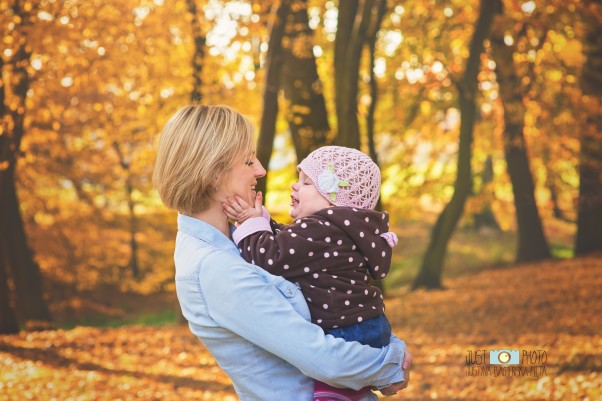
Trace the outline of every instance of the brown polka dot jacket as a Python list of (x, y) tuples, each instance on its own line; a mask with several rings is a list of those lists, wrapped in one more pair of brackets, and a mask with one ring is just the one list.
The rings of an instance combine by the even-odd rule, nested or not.
[(247, 261), (262, 267), (274, 275), (279, 275), (299, 285), (307, 301), (313, 322), (326, 329), (351, 325), (384, 313), (383, 297), (379, 288), (370, 285), (370, 278), (381, 279), (389, 272), (392, 253), (391, 245), (380, 235), (388, 231), (389, 224), (388, 213), (345, 207), (330, 207), (300, 219), (289, 225), (281, 225), (269, 219), (269, 215), (248, 219), (235, 230), (233, 237), (242, 255)]

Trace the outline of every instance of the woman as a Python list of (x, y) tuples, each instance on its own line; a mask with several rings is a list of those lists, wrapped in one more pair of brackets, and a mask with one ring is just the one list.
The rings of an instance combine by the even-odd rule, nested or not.
[[(308, 401), (312, 399), (313, 383), (310, 377), (335, 386), (359, 389), (368, 385), (376, 386), (387, 396), (407, 387), (411, 357), (402, 341), (393, 336), (389, 347), (378, 349), (325, 335), (321, 328), (310, 323), (309, 309), (296, 285), (244, 261), (231, 238), (231, 227), (221, 205), (229, 197), (238, 195), (249, 201), (255, 199), (255, 184), (267, 173), (256, 158), (252, 123), (229, 107), (196, 105), (183, 107), (166, 123), (159, 145), (153, 181), (165, 205), (178, 211), (178, 231), (175, 248), (176, 290), (182, 311), (193, 333), (202, 341), (229, 376), (240, 399), (258, 401)], [(365, 401), (377, 398), (372, 393)]]

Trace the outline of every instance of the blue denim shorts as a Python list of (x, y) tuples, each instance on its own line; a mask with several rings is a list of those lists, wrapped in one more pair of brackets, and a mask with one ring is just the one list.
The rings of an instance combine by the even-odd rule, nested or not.
[(389, 322), (385, 315), (381, 315), (352, 325), (336, 328), (324, 330), (326, 334), (330, 334), (335, 337), (344, 339), (347, 341), (356, 341), (375, 348), (381, 348), (386, 346), (389, 344), (391, 335), (391, 327)]

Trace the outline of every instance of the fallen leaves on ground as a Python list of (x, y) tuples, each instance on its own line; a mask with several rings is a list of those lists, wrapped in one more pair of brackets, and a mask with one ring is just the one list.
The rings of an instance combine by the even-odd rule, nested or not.
[[(558, 400), (602, 400), (602, 257), (592, 257), (517, 266), (484, 272), (447, 281), (445, 291), (409, 291), (404, 289), (391, 294), (387, 301), (387, 312), (397, 334), (407, 342), (414, 356), (410, 387), (397, 395), (383, 400)], [(56, 330), (0, 337), (0, 400), (114, 401), (123, 400), (237, 400), (229, 380), (200, 342), (184, 327), (161, 327), (130, 326), (112, 329), (78, 327), (72, 330)], [(468, 351), (484, 354), (497, 349), (519, 350), (522, 360), (514, 370), (479, 362), (467, 364)], [(523, 352), (541, 356), (537, 361), (524, 358)]]

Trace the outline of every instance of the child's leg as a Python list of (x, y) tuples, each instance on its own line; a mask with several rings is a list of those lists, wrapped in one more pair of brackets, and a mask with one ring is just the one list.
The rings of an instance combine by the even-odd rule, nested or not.
[[(374, 318), (352, 325), (334, 329), (326, 329), (325, 332), (339, 338), (343, 338), (347, 341), (356, 341), (376, 348), (380, 348), (389, 344), (391, 333), (391, 327), (387, 319), (383, 314)], [(333, 387), (325, 383), (315, 381), (314, 401), (363, 401), (378, 400), (377, 396), (367, 387), (357, 391), (349, 389), (341, 389)]]
[(356, 323), (351, 325), (332, 329), (324, 329), (325, 332), (334, 336), (334, 337), (341, 338), (347, 341), (356, 341), (375, 348), (381, 348), (389, 344), (391, 333), (391, 327), (389, 322), (385, 315), (379, 315), (379, 316), (366, 320), (360, 323)]
[(314, 394), (314, 401), (367, 401), (372, 399), (376, 400), (378, 398), (370, 391), (370, 387), (366, 387), (359, 390), (343, 389), (333, 387), (323, 382), (315, 381)]

